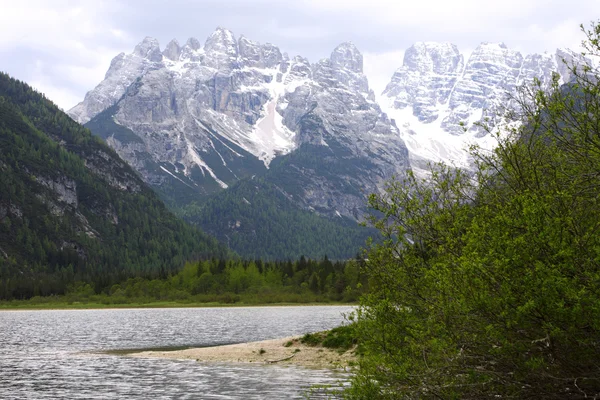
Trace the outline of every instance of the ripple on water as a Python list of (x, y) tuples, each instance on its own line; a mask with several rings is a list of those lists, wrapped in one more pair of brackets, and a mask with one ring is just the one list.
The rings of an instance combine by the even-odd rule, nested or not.
[(343, 313), (351, 312), (351, 307), (325, 306), (321, 307), (273, 307), (227, 308), (93, 310), (67, 310), (0, 312), (0, 398), (5, 399), (225, 399), (263, 399), (304, 398), (305, 391), (313, 385), (334, 385), (345, 376), (332, 371), (310, 370), (292, 366), (254, 365), (216, 363), (207, 364), (188, 361), (131, 358), (97, 352), (110, 350), (170, 347), (193, 347), (271, 339), (329, 329), (344, 322)]

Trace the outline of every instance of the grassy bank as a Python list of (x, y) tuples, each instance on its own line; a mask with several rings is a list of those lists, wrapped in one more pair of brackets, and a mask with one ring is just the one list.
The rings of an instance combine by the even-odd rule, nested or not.
[(298, 306), (341, 305), (351, 305), (355, 303), (328, 301), (312, 301), (308, 299), (304, 301), (300, 299), (292, 299), (295, 301), (268, 301), (264, 299), (241, 300), (234, 302), (212, 301), (146, 301), (142, 300), (117, 303), (100, 299), (85, 301), (71, 301), (61, 296), (57, 298), (33, 298), (29, 300), (17, 300), (0, 302), (0, 311), (5, 310), (34, 310), (57, 309), (99, 309), (122, 308), (182, 308), (205, 307), (233, 307), (256, 306)]

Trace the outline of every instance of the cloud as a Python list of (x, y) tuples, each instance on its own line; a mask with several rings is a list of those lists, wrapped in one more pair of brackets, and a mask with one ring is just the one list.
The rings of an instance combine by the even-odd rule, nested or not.
[(402, 66), (404, 55), (404, 51), (403, 50), (380, 53), (375, 53), (365, 52), (363, 55), (363, 59), (364, 72), (367, 76), (369, 80), (370, 89), (371, 87), (378, 97), (383, 91), (389, 82), (395, 70)]
[(156, 37), (164, 45), (174, 37), (183, 43), (192, 35), (202, 42), (219, 24), (259, 42), (271, 42), (292, 56), (299, 54), (313, 61), (329, 56), (336, 44), (352, 40), (365, 55), (365, 70), (374, 89), (379, 93), (402, 62), (401, 56), (404, 50), (417, 41), (451, 41), (465, 54), (483, 41), (502, 41), (524, 53), (552, 51), (557, 47), (577, 47), (583, 38), (578, 28), (580, 23), (586, 24), (590, 15), (598, 17), (597, 0), (571, 0), (566, 8), (563, 0), (509, 0), (490, 2), (475, 0), (422, 0), (411, 2), (396, 0), (298, 0), (292, 2), (276, 0), (156, 0), (24, 0), (4, 2), (0, 16), (0, 58), (3, 70), (20, 79), (33, 83), (64, 108), (70, 108), (103, 78), (111, 59), (120, 52), (128, 52), (146, 36)]
[(538, 23), (532, 24), (527, 27), (527, 33), (523, 42), (530, 42), (530, 45), (536, 44), (546, 50), (551, 51), (557, 48), (569, 48), (576, 51), (582, 51), (581, 43), (584, 37), (579, 26), (580, 22), (570, 18), (560, 23), (552, 26), (544, 26)]
[(117, 54), (126, 36), (120, 29), (111, 26), (109, 14), (119, 9), (119, 5), (113, 1), (105, 2), (57, 0), (50, 1), (29, 0), (4, 4), (0, 17), (0, 56), (3, 60), (3, 68), (12, 75), (29, 83), (34, 87), (44, 93), (61, 107), (67, 110), (83, 98), (83, 94), (102, 79), (112, 57)]

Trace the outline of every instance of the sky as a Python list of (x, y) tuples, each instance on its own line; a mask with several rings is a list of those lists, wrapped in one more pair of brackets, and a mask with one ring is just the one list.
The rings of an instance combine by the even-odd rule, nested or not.
[(564, 46), (578, 51), (584, 37), (578, 25), (600, 20), (600, 0), (290, 0), (19, 0), (0, 0), (0, 70), (28, 83), (66, 110), (74, 106), (103, 79), (112, 58), (121, 52), (129, 53), (146, 36), (158, 38), (162, 48), (174, 37), (182, 44), (191, 36), (203, 42), (217, 26), (228, 28), (238, 37), (242, 35), (262, 43), (271, 42), (291, 56), (301, 55), (313, 62), (329, 56), (334, 47), (345, 41), (353, 41), (364, 55), (364, 68), (372, 88), (378, 93), (382, 91), (396, 69), (402, 65), (404, 50), (419, 41), (453, 42), (463, 53), (468, 54), (481, 42), (503, 42), (510, 48), (526, 53), (551, 51)]

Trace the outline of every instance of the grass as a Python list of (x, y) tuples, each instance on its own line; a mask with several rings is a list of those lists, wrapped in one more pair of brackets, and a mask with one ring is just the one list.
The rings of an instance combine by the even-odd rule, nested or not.
[(336, 349), (340, 351), (346, 351), (358, 344), (357, 338), (354, 325), (350, 324), (351, 325), (344, 325), (324, 332), (310, 333), (306, 334), (300, 339), (301, 343), (310, 346), (322, 346), (331, 349)]
[(335, 302), (326, 303), (320, 302), (308, 302), (304, 303), (290, 302), (270, 303), (272, 302), (259, 303), (252, 302), (250, 303), (241, 302), (233, 303), (211, 302), (189, 302), (167, 301), (139, 302), (115, 303), (85, 302), (52, 301), (44, 302), (33, 302), (29, 300), (0, 301), (0, 310), (39, 310), (62, 309), (101, 309), (124, 308), (199, 308), (222, 307), (250, 307), (273, 306), (312, 306), (335, 305), (354, 305), (349, 303)]

